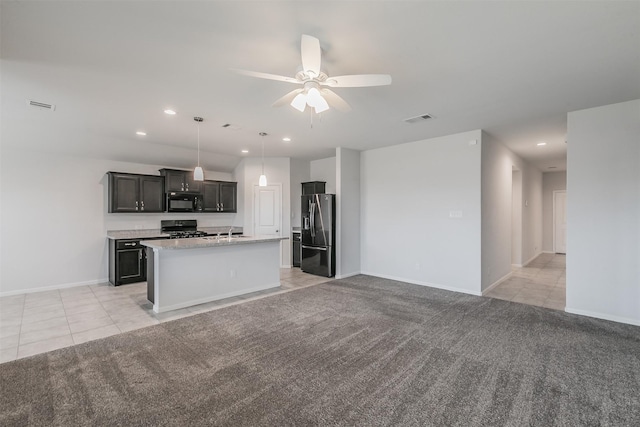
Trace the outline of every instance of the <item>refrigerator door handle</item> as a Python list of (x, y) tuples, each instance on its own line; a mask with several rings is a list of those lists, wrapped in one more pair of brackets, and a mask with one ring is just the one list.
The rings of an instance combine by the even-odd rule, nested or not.
[(300, 246), (304, 249), (307, 249), (323, 251), (327, 251), (327, 248), (325, 247), (315, 247), (303, 245)]
[(311, 202), (310, 203), (310, 216), (311, 236), (315, 238), (316, 233), (315, 232), (315, 203)]

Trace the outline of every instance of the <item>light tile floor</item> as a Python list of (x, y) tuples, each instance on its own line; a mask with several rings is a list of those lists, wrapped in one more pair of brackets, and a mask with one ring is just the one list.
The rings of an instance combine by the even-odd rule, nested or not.
[(561, 254), (544, 254), (538, 256), (524, 268), (513, 268), (511, 277), (488, 292), (485, 296), (500, 299), (559, 310), (564, 310), (566, 299), (566, 256)]
[(277, 293), (287, 292), (292, 290), (325, 282), (333, 279), (303, 273), (299, 268), (281, 269), (281, 287), (203, 304), (183, 309), (157, 314), (152, 311), (152, 305), (146, 298), (146, 282), (113, 287), (107, 283), (4, 297), (0, 298), (0, 363), (9, 361), (77, 344), (208, 311)]

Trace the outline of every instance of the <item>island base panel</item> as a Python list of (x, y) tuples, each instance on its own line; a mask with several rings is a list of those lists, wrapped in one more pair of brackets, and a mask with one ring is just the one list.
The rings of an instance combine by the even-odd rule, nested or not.
[(149, 277), (148, 286), (153, 286), (153, 292), (148, 292), (153, 298), (154, 312), (162, 312), (191, 306), (216, 300), (272, 288), (280, 286), (280, 241), (272, 241), (249, 244), (171, 250), (153, 249), (153, 275)]

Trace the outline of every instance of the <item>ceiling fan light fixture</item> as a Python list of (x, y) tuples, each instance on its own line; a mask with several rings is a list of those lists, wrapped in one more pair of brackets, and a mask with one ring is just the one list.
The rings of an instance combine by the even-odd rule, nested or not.
[(322, 101), (324, 100), (320, 94), (320, 93), (317, 88), (313, 87), (308, 90), (307, 97), (307, 104), (313, 107), (319, 106)]
[(304, 112), (307, 102), (307, 96), (305, 93), (301, 93), (297, 95), (296, 96), (291, 103), (291, 106), (301, 112)]
[(318, 100), (316, 100), (316, 105), (314, 106), (316, 114), (317, 113), (318, 114), (325, 111), (329, 109), (329, 107), (328, 103), (325, 98), (320, 95)]

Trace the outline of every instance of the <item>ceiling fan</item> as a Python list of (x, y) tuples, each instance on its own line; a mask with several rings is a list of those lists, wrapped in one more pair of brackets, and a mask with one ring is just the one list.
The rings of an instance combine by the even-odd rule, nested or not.
[(289, 77), (259, 72), (237, 69), (232, 69), (240, 74), (260, 78), (287, 82), (302, 85), (302, 88), (293, 90), (274, 102), (271, 106), (278, 107), (288, 103), (299, 111), (303, 112), (308, 104), (318, 113), (328, 110), (330, 106), (341, 111), (347, 111), (352, 110), (348, 103), (329, 88), (342, 87), (359, 87), (380, 86), (392, 84), (391, 75), (377, 74), (348, 75), (329, 77), (321, 68), (321, 50), (319, 40), (312, 36), (302, 34), (301, 46), (302, 69), (293, 77)]

